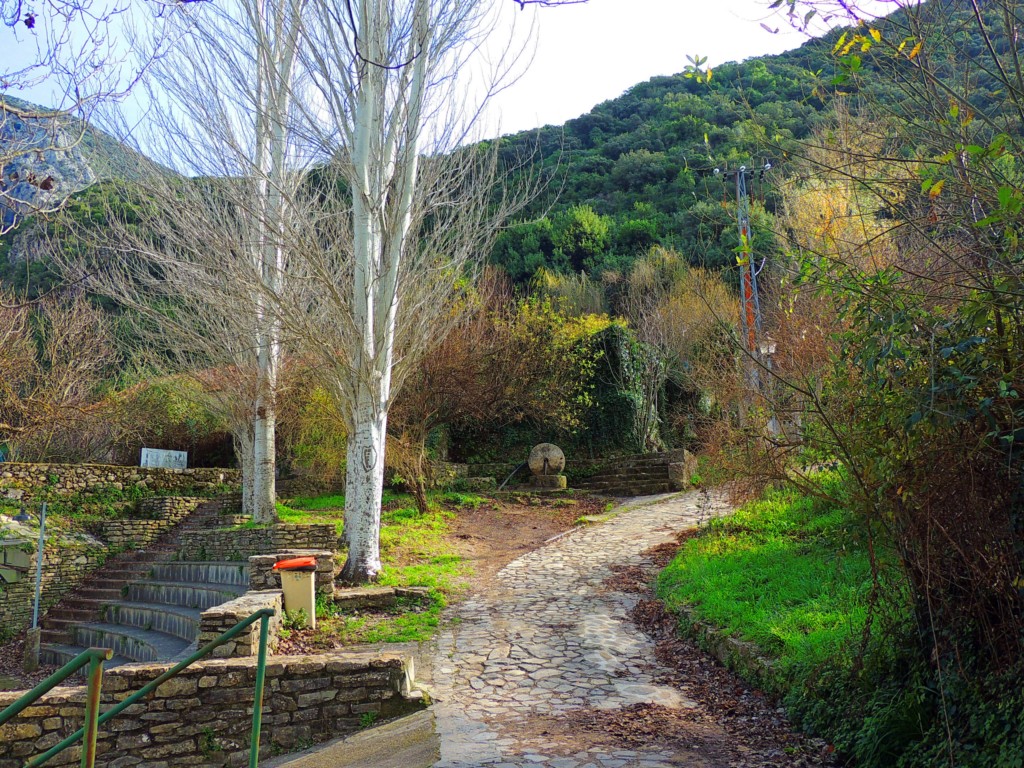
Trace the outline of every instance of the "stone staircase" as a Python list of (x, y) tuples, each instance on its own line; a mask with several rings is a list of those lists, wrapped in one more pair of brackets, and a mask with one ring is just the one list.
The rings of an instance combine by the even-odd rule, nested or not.
[(631, 456), (610, 460), (608, 466), (596, 474), (574, 481), (573, 487), (609, 496), (644, 496), (671, 492), (678, 489), (671, 476), (669, 465), (682, 461), (682, 451), (665, 452)]
[(118, 555), (98, 570), (78, 589), (49, 611), (41, 622), (41, 661), (45, 664), (64, 664), (88, 647), (106, 647), (113, 650), (114, 656), (107, 666), (136, 662), (163, 661), (183, 658), (197, 646), (201, 611), (236, 598), (248, 590), (249, 576), (247, 563), (186, 562), (175, 560), (181, 533), (222, 525), (220, 500), (202, 503), (180, 524), (160, 538), (148, 549)]

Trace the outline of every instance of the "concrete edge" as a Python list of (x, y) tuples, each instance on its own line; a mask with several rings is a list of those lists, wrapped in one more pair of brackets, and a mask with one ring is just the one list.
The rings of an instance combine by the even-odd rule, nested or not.
[(300, 752), (270, 758), (259, 762), (260, 768), (428, 768), (440, 759), (440, 740), (435, 730), (433, 713), (427, 709), (355, 733), (348, 736), (334, 739)]

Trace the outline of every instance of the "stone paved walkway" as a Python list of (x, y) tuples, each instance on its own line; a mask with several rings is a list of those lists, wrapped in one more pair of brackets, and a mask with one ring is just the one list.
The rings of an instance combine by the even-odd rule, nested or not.
[(609, 590), (603, 583), (612, 575), (611, 565), (650, 565), (642, 552), (674, 539), (672, 534), (729, 510), (723, 497), (693, 492), (684, 495), (637, 500), (610, 521), (573, 532), (512, 562), (501, 571), (490, 588), (457, 606), (454, 625), (441, 635), (434, 665), (435, 714), (441, 741), (441, 759), (435, 768), (524, 768), (665, 768), (677, 764), (673, 752), (620, 750), (581, 745), (574, 752), (542, 736), (522, 736), (531, 717), (555, 716), (577, 708), (614, 709), (637, 703), (655, 703), (670, 707), (695, 707), (678, 689), (659, 684), (660, 672), (654, 661), (653, 644), (627, 617), (638, 596)]

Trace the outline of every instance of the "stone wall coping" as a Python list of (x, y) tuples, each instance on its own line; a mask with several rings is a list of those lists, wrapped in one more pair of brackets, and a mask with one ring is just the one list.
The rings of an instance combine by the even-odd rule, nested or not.
[[(266, 670), (267, 677), (279, 677), (290, 673), (343, 672), (361, 669), (399, 669), (410, 662), (415, 652), (415, 644), (397, 644), (394, 648), (389, 644), (358, 646), (354, 649), (313, 655), (268, 656)], [(153, 679), (172, 667), (173, 663), (134, 663), (119, 666), (104, 672), (104, 691), (117, 692), (118, 686), (107, 683), (127, 681), (149, 676)], [(257, 657), (228, 657), (202, 660), (181, 672), (178, 677), (197, 677), (212, 672), (255, 671), (258, 661)], [(47, 706), (63, 703), (84, 703), (87, 688), (84, 684), (80, 686), (61, 686), (53, 689), (35, 706)], [(0, 692), (0, 709), (19, 699), (26, 690)], [(121, 687), (121, 692), (127, 692), (127, 688)]]
[(223, 618), (237, 616), (247, 617), (253, 613), (264, 608), (275, 608), (283, 593), (279, 590), (265, 590), (263, 591), (250, 591), (232, 600), (204, 610), (201, 614), (201, 619), (212, 618)]
[(327, 550), (305, 549), (286, 549), (278, 552), (254, 555), (249, 557), (249, 562), (262, 565), (267, 564), (272, 565), (279, 561), (297, 556), (315, 556), (318, 560), (318, 565), (321, 558), (325, 559), (329, 557), (333, 558), (334, 552)]
[(198, 472), (208, 473), (221, 472), (232, 474), (240, 471), (233, 468), (205, 467), (170, 468), (156, 467), (144, 467), (133, 465), (117, 465), (90, 463), (74, 464), (55, 462), (46, 463), (24, 462), (5, 462), (0, 463), (0, 472), (5, 468), (18, 469), (35, 469), (41, 471), (48, 469), (61, 468), (79, 470), (118, 471), (133, 470), (147, 473), (188, 474)]

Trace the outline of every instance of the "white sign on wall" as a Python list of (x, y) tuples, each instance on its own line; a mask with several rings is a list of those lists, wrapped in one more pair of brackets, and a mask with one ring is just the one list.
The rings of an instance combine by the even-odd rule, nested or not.
[(187, 466), (187, 452), (144, 448), (142, 450), (140, 466), (142, 467), (176, 469), (185, 469)]

